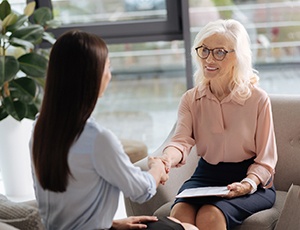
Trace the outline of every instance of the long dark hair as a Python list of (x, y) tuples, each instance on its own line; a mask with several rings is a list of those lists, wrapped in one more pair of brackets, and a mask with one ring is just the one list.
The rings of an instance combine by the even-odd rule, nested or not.
[(106, 44), (102, 39), (95, 35), (79, 31), (69, 31), (58, 38), (51, 51), (45, 87), (45, 91), (41, 110), (35, 126), (33, 140), (33, 160), (36, 176), (42, 188), (56, 192), (64, 192), (68, 184), (68, 178), (72, 176), (68, 164), (68, 153), (71, 146), (81, 133), (96, 104), (106, 61), (108, 56), (108, 50)]

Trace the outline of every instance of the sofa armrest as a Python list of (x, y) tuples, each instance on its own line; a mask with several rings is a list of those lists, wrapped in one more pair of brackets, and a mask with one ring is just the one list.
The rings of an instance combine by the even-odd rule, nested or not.
[(0, 222), (0, 229), (3, 230), (18, 230), (18, 229), (10, 225)]
[(292, 184), (289, 189), (286, 198), (283, 208), (276, 225), (275, 230), (287, 229), (290, 230), (296, 230), (300, 229), (300, 208), (299, 210), (300, 204), (300, 186), (298, 185), (294, 185)]
[(29, 200), (27, 201), (22, 202), (20, 203), (25, 204), (38, 209), (38, 205), (36, 200)]

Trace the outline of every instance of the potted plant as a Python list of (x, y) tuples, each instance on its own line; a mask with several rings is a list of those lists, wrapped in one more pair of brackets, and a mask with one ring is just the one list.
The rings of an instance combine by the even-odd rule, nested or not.
[(0, 5), (0, 121), (10, 116), (19, 121), (25, 118), (33, 119), (38, 111), (48, 61), (44, 54), (42, 56), (44, 50), (38, 47), (44, 40), (52, 44), (56, 41), (54, 38), (46, 29), (56, 27), (57, 23), (53, 18), (52, 12), (48, 7), (43, 7), (35, 10), (35, 2), (30, 2), (25, 8), (23, 14), (19, 14), (12, 10), (8, 1), (3, 0)]
[(24, 196), (33, 192), (30, 165), (30, 161), (28, 144), (31, 130), (32, 121), (38, 111), (42, 97), (45, 75), (48, 61), (46, 49), (40, 47), (44, 41), (51, 46), (56, 40), (46, 29), (59, 25), (53, 19), (52, 11), (48, 8), (44, 7), (35, 9), (35, 2), (29, 2), (21, 14), (14, 11), (8, 1), (3, 0), (0, 5), (0, 147), (0, 166), (4, 188), (6, 195), (15, 197)]

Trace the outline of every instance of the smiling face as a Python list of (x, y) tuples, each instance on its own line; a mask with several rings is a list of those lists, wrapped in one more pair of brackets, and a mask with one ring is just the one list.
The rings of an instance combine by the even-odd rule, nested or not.
[[(209, 55), (206, 59), (202, 59), (198, 57), (198, 59), (201, 63), (203, 69), (204, 77), (210, 80), (214, 80), (229, 81), (232, 77), (233, 70), (235, 63), (236, 65), (236, 57), (235, 52), (231, 52), (226, 54), (225, 58), (221, 61), (216, 60), (213, 56), (211, 51)], [(198, 46), (202, 45), (208, 49), (221, 48), (228, 51), (233, 50), (233, 43), (227, 37), (222, 34), (215, 34), (203, 40), (203, 42)]]

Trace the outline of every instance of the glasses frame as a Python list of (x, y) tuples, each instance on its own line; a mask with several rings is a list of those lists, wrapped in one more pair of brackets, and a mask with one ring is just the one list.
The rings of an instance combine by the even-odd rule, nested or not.
[[(201, 45), (201, 46), (195, 48), (195, 50), (197, 54), (198, 57), (202, 59), (207, 59), (209, 56), (211, 52), (213, 57), (213, 58), (217, 60), (217, 61), (221, 61), (224, 60), (227, 54), (236, 51), (234, 50), (225, 50), (224, 48), (220, 48), (216, 47), (217, 48), (210, 49), (205, 46)], [(214, 50), (217, 50), (215, 49), (220, 49), (224, 51), (225, 55), (224, 56), (222, 59), (216, 58), (214, 54)], [(198, 52), (198, 48), (199, 49), (201, 48), (205, 48), (209, 51), (207, 57), (201, 57)]]

